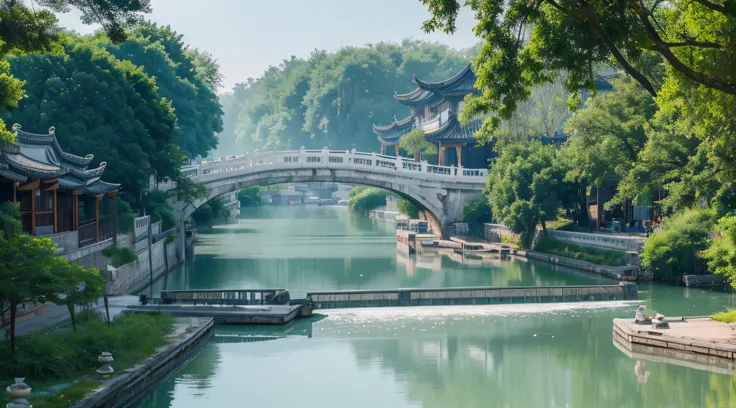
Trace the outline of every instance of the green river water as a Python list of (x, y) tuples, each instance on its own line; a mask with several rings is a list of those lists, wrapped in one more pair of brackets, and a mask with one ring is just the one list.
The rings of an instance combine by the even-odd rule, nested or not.
[[(218, 326), (210, 344), (196, 357), (137, 405), (156, 408), (233, 407), (425, 407), (736, 407), (736, 376), (639, 356), (629, 357), (612, 343), (612, 318), (633, 316), (640, 302), (612, 302), (590, 304), (544, 304), (335, 310), (282, 327)], [(553, 285), (611, 283), (601, 277), (531, 261), (509, 260), (479, 267), (460, 263), (446, 257), (407, 259), (397, 254), (393, 225), (349, 215), (344, 207), (297, 206), (244, 209), (240, 222), (200, 234), (194, 262), (172, 272), (154, 284), (154, 289), (284, 287), (296, 298), (311, 290), (419, 287)], [(639, 296), (651, 314), (656, 311), (672, 316), (709, 314), (730, 305), (729, 294), (657, 284), (640, 285)]]

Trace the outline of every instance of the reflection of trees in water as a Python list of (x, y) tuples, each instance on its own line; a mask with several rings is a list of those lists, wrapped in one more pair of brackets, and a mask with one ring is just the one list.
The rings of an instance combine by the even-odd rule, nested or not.
[(218, 348), (216, 344), (210, 343), (203, 348), (198, 354), (171, 377), (161, 384), (150, 394), (137, 405), (139, 407), (168, 407), (172, 406), (174, 392), (176, 387), (185, 387), (204, 390), (212, 387), (212, 380), (215, 375), (221, 357)]
[(502, 320), (486, 325), (488, 335), (453, 333), (437, 336), (418, 335), (394, 339), (356, 340), (352, 342), (357, 362), (363, 368), (378, 364), (384, 369), (394, 372), (397, 381), (406, 385), (410, 399), (421, 404), (423, 408), (438, 407), (464, 407), (513, 406), (534, 407), (557, 406), (584, 407), (624, 407), (657, 406), (696, 407), (736, 406), (736, 377), (711, 373), (668, 364), (647, 362), (648, 382), (641, 384), (635, 370), (636, 363), (618, 351), (611, 343), (611, 313), (585, 313), (580, 317), (546, 315)]

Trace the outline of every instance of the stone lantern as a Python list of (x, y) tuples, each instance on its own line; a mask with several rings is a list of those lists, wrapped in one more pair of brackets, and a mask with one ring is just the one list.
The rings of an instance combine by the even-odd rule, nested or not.
[(109, 378), (114, 372), (114, 370), (109, 363), (114, 361), (112, 354), (108, 352), (102, 352), (98, 358), (98, 362), (102, 363), (103, 365), (95, 371), (104, 379)]
[(15, 378), (15, 384), (8, 386), (6, 390), (8, 394), (12, 401), (6, 405), (6, 408), (32, 408), (32, 407), (26, 398), (31, 394), (31, 389), (28, 385), (23, 382), (25, 378)]

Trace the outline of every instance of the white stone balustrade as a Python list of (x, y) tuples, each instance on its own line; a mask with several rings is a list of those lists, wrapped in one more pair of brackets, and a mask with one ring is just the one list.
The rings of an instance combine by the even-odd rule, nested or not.
[[(450, 181), (485, 182), (488, 176), (488, 169), (470, 169), (461, 167), (432, 165), (424, 161), (417, 161), (412, 158), (390, 156), (378, 154), (344, 150), (311, 150), (299, 149), (301, 150), (267, 152), (229, 156), (209, 161), (205, 161), (200, 164), (182, 167), (181, 171), (187, 176), (196, 181), (205, 181), (214, 177), (223, 177), (221, 173), (242, 172), (251, 169), (255, 171), (278, 169), (304, 168), (325, 169), (344, 169), (369, 170), (382, 173), (395, 172), (414, 177), (425, 179), (440, 179), (444, 181)], [(175, 182), (166, 182), (157, 184), (157, 189), (166, 191), (176, 188)]]

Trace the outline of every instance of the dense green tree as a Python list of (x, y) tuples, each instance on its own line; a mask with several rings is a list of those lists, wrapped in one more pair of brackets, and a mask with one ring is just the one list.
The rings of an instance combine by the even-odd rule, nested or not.
[(556, 149), (555, 145), (544, 145), (540, 142), (533, 141), (526, 143), (519, 143), (508, 145), (491, 166), (489, 181), (485, 191), (490, 203), (494, 218), (506, 225), (515, 233), (523, 234), (527, 245), (533, 237), (536, 229), (540, 224), (546, 235), (546, 222), (557, 219), (561, 210), (573, 210), (576, 203), (574, 189), (563, 181), (564, 171), (555, 161)]
[(15, 353), (15, 327), (17, 306), (25, 302), (45, 302), (53, 292), (54, 275), (50, 267), (56, 253), (56, 246), (49, 238), (38, 238), (23, 234), (18, 234), (8, 239), (0, 236), (0, 304), (8, 304), (10, 312), (10, 348)]
[(54, 258), (51, 262), (50, 267), (53, 272), (54, 279), (53, 286), (53, 293), (50, 297), (50, 300), (59, 305), (66, 306), (69, 312), (73, 329), (76, 333), (76, 319), (75, 306), (88, 306), (98, 301), (104, 292), (104, 278), (98, 269), (94, 268), (85, 268), (78, 264), (70, 263), (65, 258)]
[[(36, 11), (32, 0), (30, 7), (22, 0), (0, 1), (0, 110), (14, 108), (23, 95), (23, 82), (10, 73), (10, 67), (5, 59), (8, 54), (16, 55), (49, 51), (56, 48), (60, 33), (54, 12), (67, 12), (74, 8), (80, 11), (82, 22), (86, 24), (96, 23), (101, 25), (112, 41), (119, 42), (125, 39), (126, 31), (140, 20), (140, 13), (150, 12), (150, 0), (36, 0), (37, 5), (47, 8)], [(8, 130), (4, 122), (0, 121), (0, 143), (12, 142), (13, 136)]]
[(211, 227), (215, 224), (225, 222), (230, 217), (230, 212), (226, 205), (225, 201), (220, 197), (216, 197), (198, 208), (191, 216), (197, 225), (201, 227)]
[(680, 280), (683, 275), (705, 273), (705, 262), (700, 258), (699, 253), (707, 248), (709, 236), (713, 227), (715, 215), (714, 211), (697, 209), (685, 211), (667, 219), (663, 223), (660, 231), (655, 233), (647, 240), (642, 249), (641, 259), (642, 267), (651, 273), (657, 280)]
[(120, 44), (110, 43), (105, 36), (99, 38), (103, 46), (120, 60), (127, 60), (140, 67), (147, 74), (155, 78), (160, 95), (169, 100), (176, 114), (178, 128), (173, 141), (190, 157), (204, 156), (217, 145), (216, 133), (222, 131), (222, 112), (216, 92), (222, 81), (219, 66), (210, 54), (194, 49), (190, 49), (182, 42), (182, 36), (167, 26), (161, 26), (147, 22), (141, 24), (131, 33), (126, 41)]
[(367, 215), (369, 211), (378, 207), (386, 205), (386, 197), (388, 196), (389, 192), (383, 189), (375, 187), (366, 187), (356, 194), (351, 196), (348, 201), (348, 208), (350, 212), (354, 214)]
[(409, 116), (409, 110), (396, 102), (393, 97), (395, 92), (407, 92), (413, 89), (412, 75), (431, 80), (446, 79), (461, 70), (468, 61), (468, 54), (439, 44), (405, 39), (401, 44), (383, 43), (361, 47), (345, 47), (335, 52), (315, 51), (306, 59), (292, 57), (275, 66), (270, 67), (261, 77), (236, 85), (232, 93), (221, 99), (228, 110), (224, 120), (225, 126), (221, 137), (226, 145), (237, 143), (236, 151), (263, 149), (297, 149), (302, 146), (313, 149), (328, 146), (335, 148), (367, 150), (375, 150), (376, 140), (371, 125), (387, 123), (396, 118)]
[(416, 204), (414, 204), (411, 200), (405, 199), (401, 199), (397, 204), (397, 208), (400, 214), (405, 215), (411, 219), (419, 219), (419, 209)]
[[(677, 71), (677, 75), (709, 88), (736, 95), (735, 61), (734, 56), (736, 29), (735, 13), (729, 2), (691, 1), (681, 0), (664, 4), (658, 1), (645, 2), (632, 0), (616, 3), (601, 3), (573, 0), (547, 0), (537, 3), (522, 1), (508, 5), (500, 0), (473, 0), (466, 3), (475, 11), (478, 23), (473, 31), (485, 40), (477, 62), (479, 78), (478, 85), (485, 92), (472, 103), (470, 111), (492, 111), (506, 118), (515, 108), (516, 104), (527, 97), (531, 86), (548, 81), (550, 70), (564, 70), (569, 72), (567, 84), (571, 90), (594, 89), (595, 64), (614, 61), (654, 96), (657, 92), (651, 80), (637, 67), (648, 53), (656, 53)], [(459, 0), (422, 0), (433, 15), (424, 25), (425, 31), (442, 30), (453, 33), (460, 4)]]
[(400, 138), (399, 143), (400, 148), (404, 150), (407, 154), (413, 155), (416, 159), (421, 160), (425, 156), (435, 156), (439, 153), (437, 147), (432, 143), (425, 139), (423, 130), (419, 129), (414, 129)]
[(702, 253), (705, 260), (707, 261), (709, 270), (716, 274), (723, 275), (730, 283), (732, 287), (736, 288), (736, 216), (732, 215), (720, 219), (715, 232), (712, 237), (707, 247)]
[(145, 198), (145, 208), (147, 214), (151, 215), (152, 222), (162, 221), (162, 232), (172, 228), (177, 224), (170, 206), (167, 201), (169, 196), (166, 192), (158, 191), (149, 191)]
[(260, 195), (261, 191), (261, 187), (254, 186), (239, 191), (237, 195), (240, 205), (244, 207), (259, 206), (261, 202), (261, 197)]
[(106, 179), (123, 184), (125, 192), (133, 202), (138, 202), (152, 175), (160, 179), (177, 177), (183, 156), (172, 142), (176, 129), (176, 118), (170, 103), (159, 95), (155, 80), (130, 62), (117, 60), (108, 52), (89, 39), (69, 36), (63, 43), (63, 53), (26, 55), (11, 58), (14, 74), (26, 81), (26, 95), (17, 108), (6, 114), (4, 119), (20, 123), (29, 131), (39, 131), (55, 125), (59, 142), (66, 151), (82, 155), (93, 153), (95, 157), (94, 165), (102, 161), (110, 163), (105, 172)]
[(567, 170), (567, 178), (571, 181), (599, 186), (613, 177), (625, 177), (637, 161), (638, 155), (647, 141), (645, 126), (656, 110), (653, 99), (639, 84), (628, 78), (621, 78), (612, 81), (614, 91), (600, 94), (588, 100), (585, 106), (566, 122), (565, 129), (568, 140), (561, 152), (561, 158), (565, 163)]

